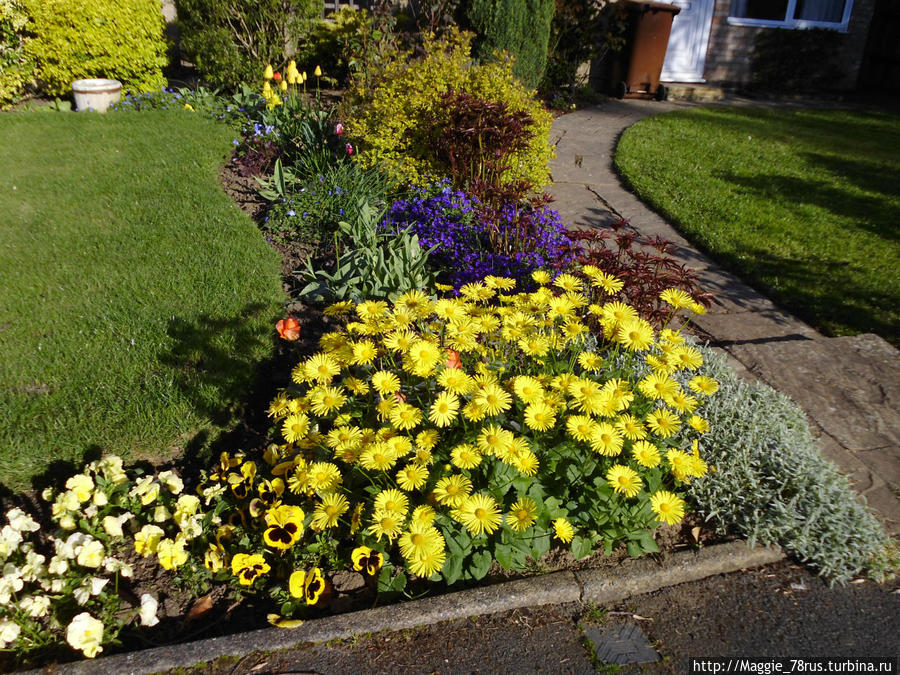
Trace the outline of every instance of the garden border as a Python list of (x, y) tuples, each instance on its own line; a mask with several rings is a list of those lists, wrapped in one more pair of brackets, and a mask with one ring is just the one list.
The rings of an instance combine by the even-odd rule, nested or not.
[[(611, 574), (608, 568), (557, 572), (423, 599), (309, 621), (294, 629), (268, 628), (222, 637), (59, 665), (54, 672), (76, 675), (110, 672), (140, 675), (196, 666), (224, 657), (240, 657), (255, 651), (272, 652), (289, 649), (307, 643), (319, 643), (377, 632), (410, 629), (445, 621), (484, 615), (527, 607), (575, 602), (599, 604), (611, 604), (633, 596), (708, 577), (777, 562), (786, 557), (780, 547), (752, 547), (740, 540), (672, 554), (661, 563), (651, 559), (635, 560)], [(29, 673), (44, 673), (44, 668)]]

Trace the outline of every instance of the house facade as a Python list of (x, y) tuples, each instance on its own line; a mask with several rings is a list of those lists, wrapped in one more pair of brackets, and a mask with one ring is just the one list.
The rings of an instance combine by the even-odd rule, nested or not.
[(861, 79), (870, 27), (878, 0), (674, 0), (682, 10), (674, 19), (662, 75), (663, 81), (704, 83), (727, 87), (738, 87), (750, 81), (750, 57), (756, 36), (763, 31), (790, 31), (814, 28), (826, 28), (842, 33), (840, 60), (842, 67), (842, 78), (833, 84), (839, 89), (854, 89)]

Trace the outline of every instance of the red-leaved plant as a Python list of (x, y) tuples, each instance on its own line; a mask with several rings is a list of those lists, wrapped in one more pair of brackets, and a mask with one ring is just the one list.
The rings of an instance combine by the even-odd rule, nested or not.
[(617, 299), (632, 305), (640, 316), (658, 327), (663, 326), (672, 315), (672, 307), (660, 300), (660, 295), (665, 289), (676, 288), (684, 291), (706, 308), (713, 303), (713, 294), (700, 290), (699, 274), (671, 256), (675, 243), (657, 236), (651, 238), (642, 236), (631, 227), (627, 219), (620, 219), (604, 229), (568, 230), (567, 235), (575, 248), (575, 266), (592, 265), (607, 273), (615, 276), (624, 284), (622, 290), (611, 299)]

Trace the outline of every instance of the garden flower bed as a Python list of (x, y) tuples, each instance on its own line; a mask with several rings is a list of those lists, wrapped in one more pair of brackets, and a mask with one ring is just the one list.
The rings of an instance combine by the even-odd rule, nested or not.
[[(736, 392), (728, 369), (691, 339), (687, 323), (710, 302), (690, 273), (666, 255), (666, 242), (644, 241), (623, 222), (604, 234), (567, 233), (539, 190), (549, 154), (545, 114), (511, 74), (511, 64), (469, 65), (466, 40), (455, 35), (428, 45), (424, 58), (392, 62), (386, 91), (357, 91), (354, 107), (328, 108), (292, 61), (281, 74), (267, 67), (259, 94), (248, 88), (228, 99), (204, 91), (167, 93), (125, 101), (129, 110), (177, 105), (187, 114), (209, 114), (233, 125), (237, 137), (230, 173), (259, 174), (259, 194), (267, 203), (254, 211), (263, 234), (304, 263), (290, 270), (291, 311), (273, 327), (294, 354), (266, 411), (264, 440), (243, 448), (223, 447), (207, 461), (186, 463), (185, 470), (127, 466), (116, 455), (104, 455), (42, 492), (38, 507), (8, 509), (0, 536), (0, 640), (11, 665), (102, 654), (149, 640), (183, 639), (229, 617), (241, 616), (240, 626), (270, 624), (287, 629), (332, 611), (598, 559), (611, 563), (710, 537), (700, 523), (736, 493), (751, 512), (779, 506), (793, 495), (759, 495), (747, 487), (743, 462), (718, 467), (721, 431), (710, 423), (710, 412), (740, 430), (748, 408), (730, 408), (719, 389)], [(852, 560), (841, 547), (793, 547), (833, 577), (890, 571), (890, 544), (866, 509), (850, 510), (847, 523), (827, 523), (820, 538), (855, 529)], [(398, 132), (385, 108), (423, 94), (397, 85), (422, 77), (441, 97), (447, 110), (425, 109)], [(791, 522), (752, 532), (764, 541), (790, 539)], [(819, 495), (841, 504), (854, 499), (838, 479)], [(391, 134), (402, 135), (410, 156), (387, 152)], [(707, 489), (720, 473), (728, 477), (728, 490)], [(742, 519), (732, 512), (720, 530)]]

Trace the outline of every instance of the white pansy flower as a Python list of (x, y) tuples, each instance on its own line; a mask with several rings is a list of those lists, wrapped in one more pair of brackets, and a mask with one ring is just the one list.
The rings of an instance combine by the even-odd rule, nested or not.
[(17, 551), (23, 540), (21, 533), (10, 526), (6, 524), (0, 531), (0, 562), (9, 557), (13, 552)]
[(39, 618), (44, 616), (48, 613), (51, 603), (51, 599), (47, 596), (26, 596), (19, 604), (20, 609), (25, 612), (30, 616), (34, 618)]
[(66, 631), (66, 641), (75, 649), (80, 650), (89, 658), (95, 657), (102, 649), (102, 643), (104, 626), (102, 621), (96, 619), (87, 612), (83, 612), (73, 618)]
[(150, 595), (145, 593), (141, 595), (141, 604), (139, 612), (140, 619), (143, 626), (153, 626), (159, 623), (159, 618), (157, 617), (158, 601)]
[(110, 556), (103, 560), (103, 566), (106, 571), (112, 573), (117, 573), (124, 577), (129, 578), (133, 576), (133, 567), (129, 564)]
[(5, 648), (17, 640), (21, 629), (19, 625), (12, 621), (4, 619), (0, 621), (0, 648)]
[(153, 521), (159, 523), (164, 522), (168, 520), (172, 517), (172, 513), (163, 505), (159, 505), (154, 509), (153, 516)]
[(13, 593), (16, 593), (22, 589), (24, 585), (20, 570), (16, 566), (11, 563), (6, 563), (3, 568), (3, 574), (0, 578), (0, 605), (5, 605), (9, 603)]
[(123, 460), (119, 457), (115, 455), (109, 455), (102, 458), (97, 464), (98, 468), (108, 480), (117, 485), (127, 481), (127, 476), (123, 469)]
[(89, 476), (84, 474), (76, 474), (67, 480), (65, 486), (68, 490), (72, 491), (81, 503), (88, 501), (91, 497), (95, 486), (93, 479)]
[(180, 494), (184, 487), (184, 484), (180, 477), (176, 475), (173, 471), (169, 470), (160, 473), (158, 479), (162, 484), (166, 486), (169, 491), (174, 495)]
[(21, 573), (24, 580), (28, 582), (34, 581), (46, 574), (44, 566), (46, 559), (44, 555), (38, 554), (33, 551), (28, 551), (26, 555), (26, 561), (21, 569)]
[(52, 557), (48, 565), (48, 573), (52, 575), (59, 576), (65, 574), (69, 567), (68, 559), (63, 555), (58, 554)]
[(33, 532), (40, 529), (40, 525), (28, 514), (19, 508), (13, 508), (7, 514), (10, 527), (19, 532)]
[(78, 551), (76, 562), (83, 567), (96, 568), (101, 565), (105, 556), (105, 548), (102, 542), (93, 539), (83, 545)]

